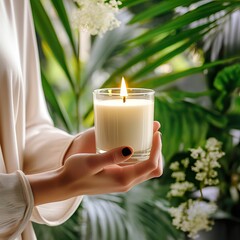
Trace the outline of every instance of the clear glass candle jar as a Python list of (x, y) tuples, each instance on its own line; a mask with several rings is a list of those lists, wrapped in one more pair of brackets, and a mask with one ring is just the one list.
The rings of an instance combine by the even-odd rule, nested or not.
[(106, 88), (104, 89), (98, 89), (93, 92), (94, 106), (94, 117), (96, 140), (96, 149), (97, 153), (102, 153), (111, 149), (122, 146), (130, 146), (134, 149), (134, 153), (131, 158), (131, 159), (124, 163), (135, 163), (141, 161), (148, 160), (152, 144), (153, 130), (154, 106), (154, 91), (150, 89), (132, 88), (128, 88), (127, 91), (128, 96), (124, 97), (120, 96), (120, 88)]

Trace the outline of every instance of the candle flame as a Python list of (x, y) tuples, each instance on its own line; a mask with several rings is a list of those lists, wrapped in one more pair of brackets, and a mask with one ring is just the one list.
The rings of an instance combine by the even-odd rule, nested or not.
[(125, 79), (122, 77), (121, 87), (120, 92), (120, 96), (123, 97), (123, 102), (127, 101), (126, 100), (127, 95), (128, 97), (126, 84), (125, 82)]

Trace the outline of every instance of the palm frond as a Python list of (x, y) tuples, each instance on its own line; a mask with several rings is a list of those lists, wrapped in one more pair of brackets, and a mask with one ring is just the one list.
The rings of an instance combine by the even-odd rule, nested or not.
[(35, 1), (31, 0), (31, 6), (33, 10), (33, 15), (35, 26), (42, 39), (43, 40), (47, 43), (52, 51), (53, 54), (65, 73), (71, 87), (74, 89), (74, 82), (70, 73), (67, 63), (64, 50), (60, 42), (54, 27), (48, 15), (41, 2), (42, 1)]
[(197, 104), (195, 104), (185, 100), (177, 102), (177, 101), (170, 98), (167, 93), (162, 93), (164, 94), (158, 96), (155, 100), (155, 119), (161, 122), (162, 126), (161, 128), (163, 145), (163, 154), (166, 161), (170, 160), (171, 157), (178, 152), (182, 151), (186, 151), (190, 148), (195, 147), (201, 145), (206, 138), (209, 126), (210, 125), (225, 127), (227, 121), (226, 117), (222, 116), (218, 113), (215, 113), (204, 108)]
[(76, 58), (78, 56), (77, 49), (74, 37), (73, 35), (71, 26), (64, 2), (63, 0), (59, 0), (57, 1), (51, 0), (52, 3), (59, 17), (59, 19), (61, 22), (67, 34), (67, 36), (71, 45), (73, 52), (75, 55)]
[(64, 126), (67, 131), (72, 132), (73, 130), (73, 128), (70, 121), (68, 116), (64, 108), (58, 99), (46, 76), (43, 71), (41, 71), (42, 81), (43, 88), (46, 99), (48, 102), (52, 111), (52, 115), (59, 119), (60, 121)]
[(214, 87), (218, 90), (217, 97), (215, 101), (215, 104), (218, 109), (222, 112), (226, 112), (229, 108), (230, 107), (233, 93), (237, 88), (240, 88), (240, 64), (234, 64), (236, 65), (226, 67), (218, 73), (214, 81)]
[(80, 225), (86, 226), (83, 228), (85, 229), (81, 228), (81, 232), (80, 232), (82, 239), (87, 240), (96, 240), (100, 239), (113, 240), (118, 240), (127, 239), (127, 229), (125, 223), (126, 212), (122, 206), (123, 201), (123, 197), (118, 195), (101, 195), (99, 196), (93, 196), (85, 197), (82, 204), (83, 208), (80, 213)]

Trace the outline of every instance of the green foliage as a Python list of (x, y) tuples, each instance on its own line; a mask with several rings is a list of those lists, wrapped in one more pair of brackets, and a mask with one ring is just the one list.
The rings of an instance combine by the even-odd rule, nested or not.
[[(91, 196), (85, 197), (82, 204), (83, 210), (80, 211), (80, 216), (79, 227), (81, 239), (92, 240), (104, 239), (105, 240), (146, 240), (151, 239), (156, 240), (160, 238), (163, 240), (172, 239), (183, 239), (177, 230), (171, 226), (171, 220), (167, 212), (167, 202), (161, 199), (154, 202), (152, 198), (154, 195), (153, 190), (147, 185), (142, 184), (134, 189), (134, 190), (126, 194), (116, 194), (96, 196)], [(137, 193), (138, 198), (135, 197)]]
[(67, 34), (67, 38), (68, 37), (71, 44), (72, 49), (76, 57), (77, 56), (78, 56), (76, 45), (73, 35), (69, 20), (65, 7), (65, 6), (62, 0), (58, 0), (58, 1), (51, 0), (52, 4), (53, 4), (61, 22)]
[(38, 239), (57, 240), (74, 240), (78, 239), (78, 234), (77, 229), (74, 228), (77, 226), (77, 220), (75, 216), (74, 216), (66, 222), (59, 226), (53, 227), (46, 226), (44, 225), (34, 224), (34, 228)]
[(72, 131), (72, 127), (69, 119), (67, 113), (66, 113), (64, 108), (61, 106), (53, 89), (45, 76), (46, 75), (42, 72), (41, 71), (42, 79), (42, 83), (44, 92), (47, 100), (50, 106), (51, 112), (52, 112), (52, 116), (55, 118), (55, 122), (57, 122), (56, 118), (59, 118), (64, 125), (65, 128), (70, 132)]
[(230, 107), (232, 96), (234, 92), (235, 91), (240, 88), (240, 66), (239, 64), (235, 64), (235, 65), (227, 67), (222, 71), (218, 73), (214, 82), (214, 87), (219, 91), (217, 95), (218, 95), (216, 100), (215, 103), (216, 107), (221, 111), (226, 111)]
[(82, 205), (83, 209), (80, 213), (81, 218), (80, 219), (80, 226), (85, 226), (80, 229), (80, 233), (83, 239), (90, 239), (94, 240), (101, 239), (109, 239), (115, 240), (122, 239), (126, 239), (127, 233), (127, 229), (125, 220), (126, 214), (125, 209), (121, 206), (123, 202), (123, 197), (116, 195), (101, 195), (103, 196), (89, 197), (84, 198)]
[[(83, 107), (85, 97), (92, 91), (92, 85), (96, 88), (112, 86), (118, 85), (122, 75), (124, 75), (132, 86), (139, 86), (157, 89), (161, 86), (177, 80), (182, 77), (204, 70), (219, 64), (224, 64), (230, 61), (230, 59), (213, 63), (208, 63), (199, 67), (187, 69), (177, 73), (167, 74), (153, 74), (153, 72), (158, 66), (167, 62), (184, 52), (211, 30), (218, 26), (216, 19), (205, 21), (197, 26), (189, 28), (189, 24), (196, 20), (204, 19), (210, 15), (225, 10), (227, 15), (233, 11), (239, 4), (235, 2), (230, 2), (215, 1), (201, 5), (181, 15), (175, 16), (170, 21), (160, 22), (151, 26), (151, 20), (156, 18), (160, 19), (170, 12), (174, 13), (174, 8), (182, 6), (186, 7), (193, 3), (197, 3), (199, 1), (182, 1), (178, 0), (155, 2), (147, 5), (150, 7), (137, 14), (134, 14), (128, 25), (122, 24), (122, 27), (106, 34), (101, 39), (97, 38), (93, 39), (90, 57), (84, 68), (79, 60), (79, 49), (76, 47), (77, 37), (72, 33), (68, 17), (64, 8), (64, 2), (62, 1), (52, 1), (54, 9), (58, 15), (70, 44), (72, 51), (71, 61), (67, 58), (67, 54), (58, 37), (57, 32), (41, 2), (42, 1), (31, 1), (36, 29), (42, 40), (43, 44), (48, 46), (56, 60), (61, 67), (72, 90), (72, 94), (75, 100), (75, 111), (67, 109), (73, 116), (69, 119), (75, 118), (73, 125), (76, 132), (79, 128), (78, 124), (82, 125), (90, 110), (87, 103), (80, 114), (80, 102)], [(110, 73), (110, 77), (101, 84), (96, 84), (96, 73), (105, 69)], [(122, 5), (136, 8), (147, 2), (125, 0)], [(150, 27), (139, 27), (136, 23), (141, 24), (147, 22)], [(116, 61), (124, 63), (115, 65)], [(132, 69), (138, 69), (134, 72)], [(69, 66), (70, 62), (74, 63)], [(63, 122), (63, 126), (67, 125)]]
[(35, 26), (43, 41), (47, 42), (50, 48), (56, 59), (64, 71), (72, 87), (73, 88), (74, 88), (74, 84), (71, 76), (67, 66), (67, 61), (65, 55), (64, 50), (59, 40), (55, 30), (52, 24), (50, 19), (47, 14), (41, 2), (42, 1), (31, 1), (31, 4), (33, 9), (37, 9), (37, 11), (33, 11), (33, 15)]
[[(69, 49), (61, 42), (58, 31), (52, 21), (42, 1), (31, 0), (34, 22), (44, 56), (41, 62), (43, 88), (53, 118), (57, 126), (65, 129), (69, 132), (74, 133), (93, 124), (92, 97), (92, 90), (96, 88), (118, 86), (122, 76), (126, 77), (130, 87), (138, 87), (151, 88), (156, 91), (155, 106), (155, 119), (160, 121), (162, 126), (163, 153), (166, 165), (179, 154), (183, 154), (188, 148), (200, 146), (208, 136), (214, 136), (223, 140), (229, 159), (235, 159), (231, 152), (233, 148), (232, 138), (229, 133), (231, 129), (239, 129), (240, 113), (239, 84), (240, 68), (238, 64), (226, 68), (217, 75), (213, 85), (207, 83), (205, 91), (182, 89), (178, 87), (183, 79), (197, 73), (206, 74), (210, 70), (230, 65), (239, 61), (238, 55), (210, 62), (205, 61), (205, 57), (212, 53), (199, 51), (202, 56), (202, 61), (195, 65), (187, 55), (191, 49), (196, 48), (208, 34), (218, 30), (220, 20), (238, 10), (240, 1), (207, 1), (201, 4), (196, 0), (149, 1), (145, 0), (124, 0), (122, 7), (127, 15), (127, 22), (122, 24), (120, 28), (107, 33), (102, 37), (92, 37), (90, 56), (87, 62), (82, 62), (79, 56), (78, 33), (72, 31), (64, 0), (50, 1), (69, 44)], [(171, 226), (171, 220), (167, 211), (168, 205), (164, 198), (168, 184), (168, 169), (161, 180), (151, 181), (146, 185), (135, 188), (127, 194), (85, 197), (82, 205), (78, 212), (66, 223), (59, 227), (51, 228), (35, 225), (39, 239), (79, 239), (102, 239), (157, 240), (184, 239), (184, 236)], [(174, 70), (170, 73), (163, 73), (156, 71), (160, 65), (175, 61), (178, 56), (183, 56), (188, 61), (188, 67)], [(63, 72), (64, 78), (63, 82), (58, 82), (59, 76), (52, 77), (49, 73), (47, 64), (52, 61), (51, 56)], [(232, 164), (230, 172), (226, 172), (229, 167), (227, 159), (224, 166), (226, 171), (222, 176), (224, 180), (231, 179), (231, 175), (240, 166)], [(190, 8), (185, 13), (179, 14), (174, 13), (177, 7), (188, 7), (195, 3), (195, 8)], [(64, 85), (64, 92), (67, 99), (61, 98), (56, 88), (56, 83), (60, 89)], [(205, 79), (192, 78), (191, 82), (205, 84)], [(234, 154), (239, 153), (239, 144), (234, 147)], [(203, 97), (208, 99), (207, 105), (200, 102)], [(217, 15), (224, 12), (219, 18), (208, 17)]]
[(209, 125), (213, 125), (221, 127), (225, 127), (226, 119), (218, 113), (215, 113), (196, 105), (186, 101), (175, 101), (167, 96), (167, 93), (166, 96), (155, 99), (155, 119), (161, 122), (162, 126), (161, 128), (163, 145), (163, 154), (167, 162), (175, 154), (181, 151), (186, 151), (190, 148), (200, 146), (206, 138), (208, 131)]
[(149, 88), (158, 89), (163, 86), (177, 81), (180, 80), (185, 77), (193, 75), (200, 72), (204, 72), (204, 70), (207, 70), (213, 68), (217, 66), (229, 64), (234, 61), (239, 59), (239, 57), (233, 57), (235, 58), (230, 58), (222, 60), (215, 61), (210, 63), (207, 63), (201, 66), (197, 67), (193, 67), (182, 71), (170, 73), (168, 74), (156, 76), (149, 78), (144, 79), (133, 84), (134, 87), (138, 87), (143, 86), (141, 87)]

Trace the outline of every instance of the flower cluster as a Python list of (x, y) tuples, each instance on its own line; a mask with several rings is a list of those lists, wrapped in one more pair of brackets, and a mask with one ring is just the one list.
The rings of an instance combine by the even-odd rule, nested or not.
[(118, 6), (122, 3), (117, 0), (108, 0), (110, 1), (102, 0), (73, 0), (78, 4), (79, 8), (74, 11), (72, 15), (72, 20), (74, 27), (78, 28), (81, 30), (86, 31), (93, 35), (102, 35), (106, 32), (120, 26), (120, 21), (114, 16), (119, 10)]
[[(180, 169), (180, 163), (178, 162), (173, 162), (170, 166), (170, 168), (173, 172), (171, 176), (174, 178), (175, 178), (176, 182), (170, 185), (170, 192), (168, 193), (168, 197), (182, 197), (188, 191), (192, 191), (194, 188), (194, 184), (190, 182), (185, 180), (186, 179), (186, 175), (184, 171)], [(182, 160), (181, 161), (181, 165), (185, 168), (187, 168), (189, 164), (189, 159), (187, 158)]]
[[(170, 185), (170, 190), (167, 197), (174, 197), (183, 198), (187, 192), (192, 193), (199, 190), (201, 194), (200, 199), (191, 199), (185, 200), (177, 207), (169, 209), (170, 214), (173, 218), (173, 224), (176, 228), (188, 233), (188, 237), (195, 238), (200, 230), (210, 230), (214, 222), (210, 220), (210, 216), (216, 211), (217, 207), (214, 202), (208, 202), (203, 199), (203, 187), (217, 185), (219, 182), (216, 168), (220, 168), (220, 165), (218, 161), (225, 153), (221, 150), (222, 144), (214, 138), (209, 138), (206, 142), (204, 148), (200, 147), (194, 149), (190, 149), (190, 157), (171, 163), (170, 168), (173, 171), (171, 176), (175, 179), (175, 182)], [(190, 170), (195, 177), (195, 178), (192, 182), (192, 179), (187, 177), (188, 170)]]
[(195, 163), (192, 169), (195, 173), (196, 171), (196, 180), (201, 181), (204, 186), (218, 185), (219, 181), (217, 178), (218, 174), (217, 173), (216, 168), (220, 168), (220, 164), (218, 163), (218, 159), (220, 159), (224, 154), (225, 153), (221, 151), (221, 143), (219, 142), (214, 138), (209, 138), (206, 143), (205, 148), (205, 150), (199, 147), (198, 149), (190, 149), (191, 153), (191, 157), (197, 161)]
[(204, 201), (198, 200), (194, 200), (190, 199), (186, 202), (184, 202), (180, 204), (177, 208), (170, 208), (170, 213), (173, 218), (173, 225), (177, 227), (176, 228), (189, 233), (188, 236), (191, 238), (196, 238), (199, 231), (204, 229), (206, 230), (210, 230), (214, 222), (209, 220), (209, 215), (213, 214), (216, 211), (217, 207), (215, 203), (208, 203)]

